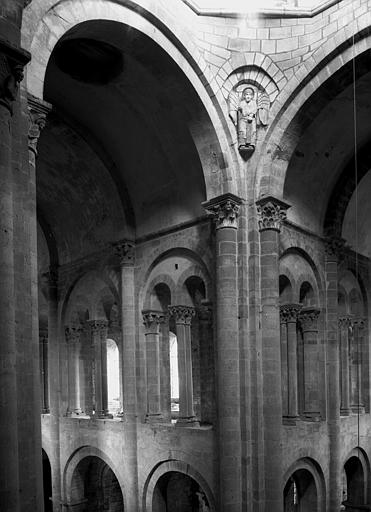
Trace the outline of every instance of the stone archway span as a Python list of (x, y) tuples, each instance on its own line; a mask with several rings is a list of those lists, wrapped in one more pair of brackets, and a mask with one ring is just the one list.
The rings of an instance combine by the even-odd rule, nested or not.
[(309, 472), (312, 476), (314, 480), (316, 486), (317, 494), (317, 508), (318, 512), (326, 512), (326, 488), (324, 475), (320, 464), (313, 459), (308, 457), (304, 457), (297, 460), (293, 463), (290, 466), (284, 473), (282, 485), (284, 490), (286, 483), (293, 474), (297, 471), (301, 470), (305, 470)]
[(211, 490), (204, 477), (190, 465), (180, 460), (170, 459), (172, 460), (163, 461), (156, 465), (149, 474), (144, 484), (142, 495), (142, 502), (143, 512), (152, 512), (152, 505), (153, 495), (156, 484), (160, 477), (169, 472), (179, 472), (189, 476), (196, 481), (205, 494), (210, 506), (210, 512), (216, 512), (216, 503)]
[(302, 65), (288, 82), (275, 101), (270, 114), (272, 121), (267, 131), (261, 150), (261, 157), (258, 163), (255, 178), (255, 191), (258, 198), (265, 195), (272, 195), (278, 198), (283, 198), (286, 174), (290, 161), (295, 149), (297, 140), (301, 134), (289, 133), (291, 127), (301, 110), (326, 81), (348, 64), (368, 50), (371, 45), (371, 37), (369, 33), (369, 20), (361, 17), (348, 25), (349, 30), (340, 33), (338, 45), (331, 39), (325, 42)]
[[(27, 71), (26, 81), (28, 92), (38, 98), (42, 98), (47, 65), (52, 52), (58, 40), (72, 28), (86, 21), (99, 20), (115, 21), (131, 27), (146, 35), (159, 45), (180, 68), (191, 83), (197, 95), (203, 104), (211, 123), (214, 136), (220, 148), (212, 163), (203, 141), (202, 133), (198, 133), (197, 126), (192, 127), (191, 132), (204, 169), (206, 186), (207, 200), (229, 191), (237, 195), (238, 185), (239, 161), (237, 157), (230, 149), (230, 137), (227, 120), (222, 105), (224, 99), (216, 81), (194, 42), (186, 34), (191, 24), (183, 26), (181, 30), (174, 23), (174, 19), (161, 9), (155, 13), (148, 1), (138, 2), (130, 0), (103, 0), (83, 5), (82, 0), (48, 0), (44, 2), (34, 0), (25, 10), (22, 28), (22, 45), (31, 51), (34, 57)], [(215, 168), (223, 175), (222, 179), (214, 180)], [(180, 1), (178, 8), (185, 8)], [(179, 20), (178, 12), (175, 19)]]
[(124, 481), (118, 467), (114, 463), (111, 458), (98, 448), (89, 445), (85, 445), (77, 449), (69, 458), (66, 463), (63, 473), (63, 493), (64, 501), (68, 503), (71, 498), (71, 486), (74, 473), (78, 465), (84, 458), (92, 456), (101, 459), (104, 463), (108, 465), (113, 472), (120, 486), (124, 505), (124, 510), (127, 510), (127, 498)]

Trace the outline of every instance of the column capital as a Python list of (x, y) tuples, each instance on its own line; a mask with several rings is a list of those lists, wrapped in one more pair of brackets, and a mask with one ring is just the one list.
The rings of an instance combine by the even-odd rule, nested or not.
[(318, 319), (320, 312), (320, 308), (310, 307), (306, 307), (301, 310), (299, 317), (301, 327), (304, 332), (318, 331)]
[(211, 323), (212, 317), (212, 302), (210, 301), (202, 301), (200, 306), (197, 307), (197, 311), (200, 321), (207, 324)]
[(280, 319), (281, 323), (295, 323), (297, 322), (298, 316), (302, 308), (302, 304), (296, 303), (286, 303), (288, 304), (284, 304), (280, 305)]
[(37, 155), (37, 145), (41, 132), (44, 128), (46, 124), (46, 118), (52, 107), (50, 104), (28, 93), (28, 109), (29, 119), (28, 142), (28, 146), (29, 150), (33, 153), (36, 158)]
[(92, 334), (98, 334), (100, 335), (105, 334), (108, 328), (108, 324), (109, 324), (108, 320), (100, 319), (96, 320), (87, 320), (86, 323), (89, 329)]
[(82, 330), (83, 330), (81, 325), (77, 325), (73, 326), (66, 326), (65, 329), (65, 336), (67, 343), (75, 343), (79, 341)]
[(331, 235), (326, 237), (325, 242), (325, 253), (327, 261), (335, 261), (333, 262), (341, 261), (344, 255), (345, 245), (345, 240), (337, 235)]
[(227, 193), (202, 203), (202, 205), (208, 214), (212, 216), (215, 220), (217, 229), (224, 228), (232, 228), (237, 229), (237, 220), (242, 199), (231, 193)]
[(195, 316), (195, 308), (190, 306), (187, 306), (180, 305), (176, 306), (168, 306), (168, 308), (170, 316), (174, 316), (177, 324), (181, 324), (190, 325), (192, 320), (192, 317)]
[(343, 316), (339, 316), (338, 321), (339, 328), (348, 328), (352, 326), (353, 322), (353, 317), (349, 315), (345, 315)]
[(279, 232), (281, 230), (282, 222), (286, 219), (287, 215), (287, 211), (290, 205), (272, 196), (267, 196), (260, 199), (256, 201), (257, 210), (258, 216), (258, 223), (260, 232), (270, 229), (271, 230), (275, 230)]
[(358, 329), (363, 329), (365, 327), (366, 319), (361, 317), (354, 317), (352, 321), (352, 325), (358, 327)]
[(115, 255), (119, 258), (120, 264), (122, 266), (130, 266), (134, 265), (135, 261), (135, 245), (134, 241), (127, 240), (123, 240), (112, 244), (114, 251)]
[(23, 67), (30, 61), (31, 55), (26, 51), (13, 45), (0, 37), (0, 104), (7, 108), (12, 115), (13, 111), (13, 104), (17, 97), (19, 87), (19, 83), (24, 79)]
[(146, 328), (147, 334), (152, 333), (150, 332), (158, 333), (160, 324), (164, 323), (166, 318), (166, 314), (162, 311), (156, 310), (143, 310), (142, 313), (143, 318), (143, 322)]

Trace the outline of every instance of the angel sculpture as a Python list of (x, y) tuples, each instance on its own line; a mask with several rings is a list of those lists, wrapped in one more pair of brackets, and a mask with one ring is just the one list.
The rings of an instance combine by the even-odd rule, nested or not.
[(269, 96), (264, 92), (255, 93), (255, 91), (252, 87), (248, 86), (240, 94), (236, 91), (232, 90), (229, 96), (229, 114), (236, 128), (238, 137), (238, 148), (242, 157), (246, 158), (252, 154), (255, 149), (257, 134), (257, 126), (267, 126), (270, 104)]

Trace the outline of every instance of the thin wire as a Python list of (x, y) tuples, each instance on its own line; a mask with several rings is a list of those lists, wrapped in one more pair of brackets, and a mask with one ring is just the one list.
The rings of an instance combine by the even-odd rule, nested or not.
[[(355, 186), (355, 236), (356, 240), (355, 255), (355, 270), (357, 281), (359, 276), (358, 269), (358, 169), (357, 146), (357, 119), (356, 96), (356, 77), (355, 54), (355, 37), (353, 32), (352, 39), (352, 57), (353, 91), (353, 123), (354, 145), (354, 164)], [(361, 362), (359, 340), (359, 325), (357, 322), (355, 330), (356, 337), (357, 359), (357, 424), (357, 445), (360, 446), (360, 379), (359, 381), (360, 373), (360, 366)], [(358, 457), (360, 455), (358, 449)]]

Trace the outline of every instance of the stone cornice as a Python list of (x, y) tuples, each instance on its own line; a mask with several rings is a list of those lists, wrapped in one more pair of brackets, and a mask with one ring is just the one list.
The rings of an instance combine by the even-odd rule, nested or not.
[(286, 218), (287, 214), (287, 209), (290, 208), (290, 205), (272, 196), (268, 196), (260, 199), (256, 202), (258, 218), (259, 231), (272, 230), (280, 231), (282, 223)]
[(280, 305), (280, 322), (283, 323), (296, 323), (298, 318), (298, 316), (302, 308), (302, 304), (296, 303), (286, 303), (288, 304), (284, 304)]
[(217, 229), (224, 228), (232, 228), (237, 229), (237, 220), (242, 199), (231, 193), (227, 193), (202, 203), (202, 205), (208, 214), (212, 216), (215, 220)]
[(170, 316), (174, 316), (177, 324), (181, 324), (190, 325), (193, 317), (195, 316), (195, 308), (190, 306), (187, 306), (180, 305), (176, 306), (170, 306), (168, 307), (169, 313)]

